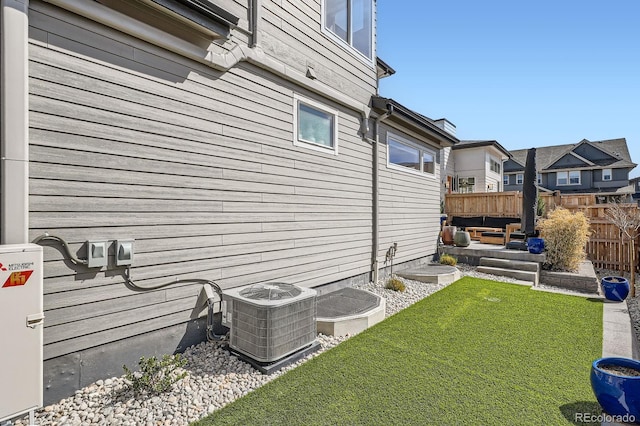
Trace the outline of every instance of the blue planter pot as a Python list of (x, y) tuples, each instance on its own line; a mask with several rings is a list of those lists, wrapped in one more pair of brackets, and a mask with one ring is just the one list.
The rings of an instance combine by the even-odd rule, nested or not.
[(612, 301), (624, 301), (627, 297), (629, 293), (630, 289), (629, 281), (622, 277), (609, 276), (602, 278), (601, 283), (605, 298)]
[(544, 250), (545, 247), (543, 238), (533, 237), (527, 239), (527, 248), (530, 253), (535, 254), (541, 254)]
[(606, 371), (600, 368), (600, 366), (607, 365), (614, 365), (634, 369), (640, 371), (640, 362), (629, 358), (605, 357), (594, 361), (592, 365), (590, 378), (592, 389), (599, 403), (605, 412), (613, 416), (634, 416), (636, 421), (640, 421), (640, 377), (626, 376), (620, 376)]

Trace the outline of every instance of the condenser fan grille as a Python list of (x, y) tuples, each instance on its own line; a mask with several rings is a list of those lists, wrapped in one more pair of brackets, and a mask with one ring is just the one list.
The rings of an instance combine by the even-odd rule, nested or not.
[(295, 285), (284, 283), (266, 283), (264, 284), (258, 284), (252, 285), (242, 290), (239, 294), (243, 297), (254, 300), (285, 300), (294, 298), (301, 294), (301, 289)]

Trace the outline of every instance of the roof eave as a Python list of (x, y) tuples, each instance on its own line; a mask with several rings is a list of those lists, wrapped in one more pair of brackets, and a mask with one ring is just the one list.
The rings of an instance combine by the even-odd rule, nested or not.
[(387, 113), (391, 108), (393, 112), (391, 117), (401, 121), (402, 123), (418, 133), (423, 134), (432, 138), (436, 138), (442, 147), (450, 147), (459, 143), (459, 139), (440, 128), (432, 121), (426, 117), (419, 114), (398, 103), (392, 99), (377, 96), (373, 96), (371, 102), (371, 106), (377, 112)]

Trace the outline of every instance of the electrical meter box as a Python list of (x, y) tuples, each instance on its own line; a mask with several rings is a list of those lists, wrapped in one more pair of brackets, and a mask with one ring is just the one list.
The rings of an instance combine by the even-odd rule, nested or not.
[(22, 244), (18, 245), (0, 245), (0, 340), (2, 347), (0, 351), (0, 386), (2, 390), (0, 400), (0, 422), (10, 419), (41, 407), (43, 402), (43, 325), (44, 320), (43, 307), (43, 254), (42, 247), (34, 244)]

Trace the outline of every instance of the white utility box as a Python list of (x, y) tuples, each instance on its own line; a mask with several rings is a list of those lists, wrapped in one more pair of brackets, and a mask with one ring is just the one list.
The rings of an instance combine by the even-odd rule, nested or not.
[(0, 422), (10, 419), (41, 407), (43, 402), (43, 252), (42, 247), (34, 244), (22, 244), (18, 245), (0, 245), (0, 340), (2, 349), (0, 353)]

